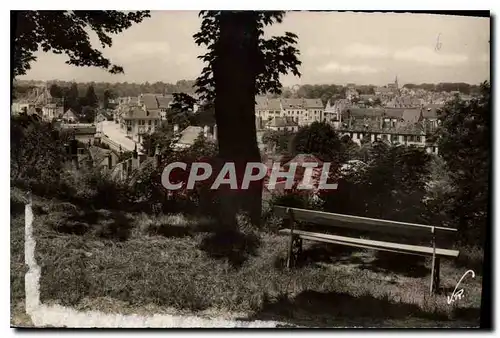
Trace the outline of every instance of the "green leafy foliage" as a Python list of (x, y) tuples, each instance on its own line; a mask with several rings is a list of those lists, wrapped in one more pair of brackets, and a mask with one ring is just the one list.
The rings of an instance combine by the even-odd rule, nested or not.
[(86, 104), (87, 105), (91, 107), (96, 108), (98, 105), (98, 99), (95, 93), (93, 85), (92, 84), (88, 86), (87, 91), (85, 96)]
[(258, 41), (257, 45), (252, 46), (253, 50), (249, 50), (253, 64), (253, 76), (256, 80), (255, 89), (256, 93), (281, 93), (280, 75), (287, 75), (290, 71), (293, 75), (300, 76), (298, 68), (301, 63), (298, 59), (299, 51), (295, 47), (298, 36), (287, 31), (284, 36), (275, 36), (264, 40), (264, 27), (277, 23), (281, 23), (285, 15), (285, 11), (267, 11), (263, 12), (253, 11), (240, 12), (222, 11), (201, 11), (202, 23), (200, 32), (196, 33), (194, 37), (196, 44), (207, 46), (208, 52), (198, 58), (208, 63), (196, 81), (197, 93), (201, 94), (201, 99), (210, 102), (214, 101), (217, 82), (214, 76), (214, 68), (217, 64), (218, 58), (221, 53), (219, 49), (224, 47), (220, 44), (219, 38), (221, 34), (221, 21), (232, 16), (235, 17), (239, 16), (253, 26), (253, 30), (249, 30), (249, 36), (253, 34)]
[(428, 83), (418, 84), (413, 84), (409, 83), (402, 86), (409, 89), (419, 90), (417, 89), (423, 89), (427, 91), (432, 91), (439, 92), (443, 91), (447, 92), (458, 91), (464, 94), (475, 94), (480, 92), (480, 86), (463, 83), (444, 83), (432, 84)]
[(142, 148), (147, 154), (151, 156), (155, 154), (157, 147), (159, 147), (159, 149), (162, 154), (171, 152), (172, 146), (175, 139), (173, 133), (172, 126), (167, 124), (163, 124), (158, 128), (156, 128), (154, 132), (143, 136), (142, 144)]
[(280, 131), (266, 130), (262, 137), (262, 141), (266, 144), (272, 148), (278, 153), (283, 153), (289, 151), (291, 142), (295, 134), (291, 132), (286, 130)]
[[(285, 11), (201, 11), (202, 22), (200, 31), (193, 36), (197, 45), (206, 47), (208, 51), (199, 58), (206, 64), (196, 82), (197, 92), (203, 102), (214, 104), (216, 121), (218, 128), (218, 142), (219, 156), (222, 161), (233, 161), (241, 165), (261, 159), (256, 137), (255, 114), (255, 95), (267, 93), (281, 93), (280, 76), (290, 73), (300, 77), (298, 68), (301, 63), (298, 59), (297, 38), (295, 34), (288, 32), (281, 36), (264, 37), (264, 28), (273, 24), (282, 22)], [(258, 225), (261, 220), (262, 181), (251, 182), (249, 189), (242, 191), (230, 191), (222, 193), (222, 204), (220, 221), (228, 228), (234, 227), (236, 214), (243, 212), (250, 216), (253, 224)]]
[(123, 73), (123, 68), (117, 65), (112, 64), (110, 60), (103, 56), (102, 52), (91, 45), (88, 30), (92, 30), (97, 36), (102, 48), (109, 47), (113, 44), (110, 34), (117, 34), (129, 28), (135, 23), (139, 23), (149, 16), (149, 11), (123, 12), (106, 10), (108, 11), (16, 11), (11, 13), (14, 26), (13, 70), (14, 76), (23, 75), (30, 69), (30, 64), (37, 60), (35, 53), (40, 49), (45, 52), (51, 51), (56, 54), (65, 53), (68, 57), (67, 64), (79, 66), (93, 66), (105, 69), (112, 73)]
[(448, 104), (443, 110), (440, 116), (441, 125), (438, 133), (439, 137), (438, 143), (441, 156), (445, 161), (451, 180), (455, 188), (450, 216), (456, 223), (464, 239), (475, 244), (482, 244), (485, 237), (486, 224), (488, 219), (490, 162), (490, 130), (491, 118), (490, 93), (491, 89), (489, 83), (485, 82), (481, 86), (481, 96), (468, 102), (462, 101), (458, 98)]
[(114, 99), (116, 97), (115, 93), (111, 90), (109, 89), (105, 89), (103, 93), (103, 108), (106, 109), (110, 108), (110, 99)]
[(65, 111), (70, 108), (74, 110), (76, 113), (80, 112), (81, 108), (79, 100), (79, 92), (76, 83), (72, 83), (69, 88), (68, 88), (63, 91), (64, 103), (64, 109)]
[(323, 191), (321, 197), (325, 202), (324, 207), (326, 211), (349, 214), (360, 216), (419, 223), (423, 221), (423, 215), (425, 207), (423, 202), (426, 191), (426, 184), (428, 177), (428, 164), (430, 160), (430, 155), (420, 148), (388, 145), (382, 142), (376, 142), (372, 147), (367, 165), (343, 175), (339, 178), (337, 190)]
[(65, 158), (65, 154), (63, 141), (50, 123), (39, 121), (36, 118), (23, 114), (16, 117), (11, 117), (11, 181), (31, 189), (35, 189), (39, 188), (49, 190), (57, 189)]
[(340, 98), (344, 98), (345, 88), (339, 85), (313, 85), (308, 84), (300, 86), (297, 92), (297, 96), (305, 98), (320, 98), (325, 106), (329, 99), (330, 100), (334, 100)]
[[(136, 97), (144, 93), (160, 94), (163, 93), (167, 94), (184, 93), (194, 94), (194, 80), (180, 80), (175, 83), (167, 83), (159, 81), (151, 83), (147, 82), (143, 83), (113, 82), (114, 83), (102, 82), (76, 82), (77, 90), (82, 95), (84, 95), (89, 85), (92, 85), (99, 100), (104, 101), (105, 91), (110, 91), (112, 98), (121, 97)], [(17, 96), (22, 97), (28, 95), (36, 86), (42, 84), (38, 81), (30, 80), (14, 80), (14, 86)], [(72, 85), (72, 82), (57, 80), (47, 82), (49, 86), (56, 85), (64, 90)]]
[(338, 133), (331, 125), (321, 122), (315, 122), (310, 125), (300, 128), (292, 140), (292, 150), (294, 154), (306, 153), (314, 155), (323, 161), (332, 163), (332, 168), (337, 167), (348, 159), (346, 150), (346, 146), (340, 138)]

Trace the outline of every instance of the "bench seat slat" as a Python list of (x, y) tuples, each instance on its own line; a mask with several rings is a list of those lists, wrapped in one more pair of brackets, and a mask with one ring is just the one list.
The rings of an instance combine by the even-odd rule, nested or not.
[[(427, 247), (403, 244), (355, 238), (327, 234), (323, 234), (299, 230), (294, 230), (293, 233), (304, 239), (308, 240), (324, 242), (371, 249), (418, 255), (425, 256), (433, 256), (433, 247)], [(459, 254), (459, 251), (446, 249), (436, 248), (436, 256), (457, 258)], [(290, 234), (290, 229), (281, 229), (279, 232), (283, 234)]]
[[(365, 231), (371, 231), (387, 233), (387, 232), (422, 237), (432, 237), (432, 226), (426, 225), (402, 222), (369, 218), (349, 215), (330, 213), (312, 210), (294, 208), (290, 208), (296, 221), (300, 221), (329, 226), (355, 229)], [(440, 236), (445, 235), (452, 235), (457, 232), (457, 229), (442, 227), (434, 227), (436, 235)], [(274, 214), (279, 217), (286, 218), (288, 217), (287, 211), (288, 207), (278, 206), (274, 206)]]

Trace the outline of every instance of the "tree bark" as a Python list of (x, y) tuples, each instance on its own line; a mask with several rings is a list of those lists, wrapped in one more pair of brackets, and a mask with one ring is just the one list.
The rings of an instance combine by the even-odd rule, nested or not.
[[(237, 170), (238, 181), (240, 183), (247, 163), (261, 160), (260, 154), (257, 143), (254, 108), (255, 104), (257, 67), (258, 61), (258, 35), (256, 14), (252, 12), (234, 12), (224, 11), (220, 16), (220, 36), (215, 48), (217, 58), (214, 64), (215, 96), (215, 114), (218, 130), (219, 157), (222, 162), (235, 162)], [(253, 224), (259, 225), (260, 221), (262, 202), (262, 181), (250, 185), (248, 190), (242, 190), (220, 189), (219, 194), (221, 201), (221, 223), (227, 227), (235, 227), (235, 217), (238, 212), (247, 213)]]

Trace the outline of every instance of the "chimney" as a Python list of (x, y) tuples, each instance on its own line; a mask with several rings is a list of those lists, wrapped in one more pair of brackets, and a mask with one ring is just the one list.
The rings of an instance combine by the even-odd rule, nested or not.
[(179, 126), (176, 124), (174, 124), (173, 129), (174, 133), (178, 133), (179, 131)]
[(203, 134), (205, 138), (208, 138), (209, 136), (209, 126), (207, 125), (205, 125), (203, 129)]
[(217, 124), (214, 124), (213, 129), (213, 138), (216, 142), (217, 140), (217, 135), (218, 137), (217, 132)]

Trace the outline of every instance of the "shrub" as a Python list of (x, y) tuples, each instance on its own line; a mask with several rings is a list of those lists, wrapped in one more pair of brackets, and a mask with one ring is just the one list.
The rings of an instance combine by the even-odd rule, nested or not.
[(15, 185), (36, 191), (42, 194), (53, 194), (58, 188), (58, 184), (63, 168), (65, 154), (63, 144), (58, 131), (54, 129), (53, 125), (49, 123), (39, 121), (27, 115), (19, 115), (21, 116), (11, 117), (11, 155), (10, 159), (11, 167), (11, 182)]
[(269, 201), (268, 201), (270, 208), (277, 206), (282, 206), (295, 208), (310, 209), (317, 209), (321, 204), (320, 199), (313, 193), (309, 191), (291, 190), (290, 191), (278, 192), (272, 193)]

